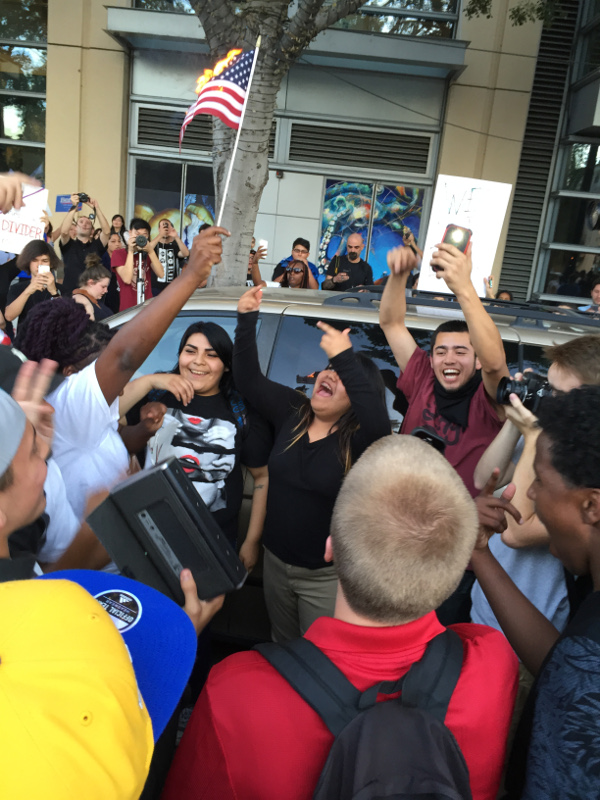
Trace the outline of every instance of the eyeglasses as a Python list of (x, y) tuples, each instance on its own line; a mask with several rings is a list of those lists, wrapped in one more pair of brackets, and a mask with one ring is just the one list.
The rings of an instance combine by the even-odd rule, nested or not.
[(304, 249), (296, 248), (295, 248), (291, 251), (294, 253), (296, 253), (302, 255), (308, 255), (309, 251)]
[(300, 274), (304, 272), (303, 268), (297, 267), (287, 267), (285, 271), (289, 273), (292, 272), (296, 274)]

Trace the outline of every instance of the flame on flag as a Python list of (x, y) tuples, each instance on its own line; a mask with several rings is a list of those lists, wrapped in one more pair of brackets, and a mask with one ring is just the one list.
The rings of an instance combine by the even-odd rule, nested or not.
[(217, 62), (214, 69), (204, 69), (203, 75), (199, 76), (197, 80), (197, 85), (195, 91), (196, 94), (200, 94), (202, 89), (209, 81), (218, 76), (234, 61), (236, 57), (242, 53), (242, 49), (231, 49), (224, 58)]

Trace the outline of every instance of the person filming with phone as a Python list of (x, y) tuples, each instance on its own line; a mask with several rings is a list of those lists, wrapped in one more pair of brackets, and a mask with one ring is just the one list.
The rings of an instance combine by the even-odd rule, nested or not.
[[(67, 296), (78, 287), (79, 277), (85, 269), (85, 259), (87, 255), (94, 254), (101, 257), (105, 251), (110, 233), (110, 226), (97, 201), (84, 192), (71, 194), (71, 207), (63, 219), (60, 231), (60, 249), (65, 266), (62, 293)], [(75, 220), (75, 216), (80, 208), (80, 215), (76, 222), (75, 238), (71, 238), (71, 229)], [(100, 224), (101, 231), (98, 238), (94, 238), (95, 220)], [(89, 213), (85, 214), (83, 206), (87, 206)]]
[(8, 291), (6, 308), (4, 313), (6, 320), (10, 322), (18, 318), (21, 325), (30, 310), (37, 304), (60, 296), (60, 292), (57, 288), (55, 277), (60, 262), (51, 245), (41, 240), (33, 240), (27, 244), (17, 258), (16, 264), (20, 272), (15, 283), (12, 283)]
[(401, 371), (398, 387), (408, 399), (409, 405), (403, 424), (402, 433), (409, 433), (420, 427), (432, 430), (446, 442), (445, 455), (461, 476), (472, 496), (477, 494), (473, 476), (478, 460), (498, 432), (505, 417), (503, 407), (496, 402), (496, 389), (501, 378), (509, 375), (503, 344), (499, 332), (483, 306), (471, 281), (471, 242), (466, 242), (466, 253), (448, 242), (442, 242), (434, 252), (430, 265), (454, 293), (466, 319), (443, 322), (432, 334), (429, 356), (419, 347), (405, 324), (406, 308), (405, 290), (408, 276), (417, 263), (417, 258), (409, 247), (399, 247), (387, 253), (390, 278), (381, 297), (380, 323)]
[[(474, 472), (479, 460), (502, 426), (505, 416), (504, 408), (495, 401), (499, 381), (509, 374), (502, 339), (493, 321), (484, 308), (471, 281), (471, 259), (470, 232), (463, 228), (465, 235), (462, 242), (465, 252), (447, 241), (438, 244), (430, 263), (439, 278), (443, 278), (458, 300), (465, 319), (445, 321), (431, 335), (429, 355), (419, 347), (406, 325), (406, 286), (408, 277), (417, 264), (417, 258), (409, 247), (398, 247), (388, 253), (390, 276), (383, 293), (380, 308), (380, 324), (401, 371), (397, 386), (409, 403), (400, 433), (409, 434), (419, 428), (429, 430), (445, 442), (444, 455), (461, 477), (472, 497), (479, 494), (474, 482)], [(473, 582), (471, 572), (457, 591), (465, 597)]]
[(120, 296), (120, 311), (130, 308), (152, 297), (150, 270), (159, 278), (163, 278), (165, 273), (164, 268), (155, 251), (162, 232), (155, 239), (150, 241), (150, 226), (148, 222), (140, 218), (135, 218), (131, 221), (127, 248), (120, 249), (113, 252), (111, 259), (111, 268), (116, 274), (119, 286)]

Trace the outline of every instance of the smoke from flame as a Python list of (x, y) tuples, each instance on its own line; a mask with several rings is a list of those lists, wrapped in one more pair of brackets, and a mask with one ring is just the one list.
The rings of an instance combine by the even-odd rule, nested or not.
[(202, 89), (210, 80), (219, 75), (228, 68), (237, 56), (242, 53), (242, 49), (232, 49), (227, 53), (226, 57), (218, 61), (213, 69), (205, 69), (203, 75), (197, 79), (197, 86), (195, 91), (198, 95)]

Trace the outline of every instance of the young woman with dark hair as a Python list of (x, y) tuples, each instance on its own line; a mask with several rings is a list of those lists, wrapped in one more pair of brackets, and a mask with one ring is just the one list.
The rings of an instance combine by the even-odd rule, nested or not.
[(301, 260), (292, 260), (286, 267), (280, 282), (281, 288), (300, 288), (304, 289), (308, 288), (309, 272), (308, 264)]
[(222, 248), (220, 234), (228, 234), (223, 228), (211, 228), (195, 238), (188, 267), (163, 293), (125, 325), (114, 336), (104, 324), (90, 321), (84, 308), (71, 299), (60, 299), (48, 304), (48, 311), (39, 307), (32, 311), (18, 337), (18, 346), (30, 360), (53, 359), (67, 379), (47, 398), (55, 410), (55, 434), (52, 452), (64, 476), (69, 501), (78, 518), (82, 518), (88, 494), (110, 487), (121, 479), (129, 465), (128, 453), (118, 433), (118, 419), (130, 409), (118, 400), (126, 385), (161, 338), (199, 283), (207, 277), (213, 264), (219, 262)]
[(118, 234), (122, 241), (124, 245), (127, 245), (129, 238), (129, 231), (126, 229), (124, 217), (119, 214), (112, 216), (110, 234)]
[(260, 287), (254, 287), (240, 297), (233, 360), (233, 374), (237, 386), (265, 419), (273, 425), (275, 441), (268, 461), (269, 486), (264, 534), (264, 590), (274, 638), (282, 641), (302, 635), (316, 618), (333, 614), (337, 584), (334, 568), (325, 561), (324, 555), (334, 503), (342, 481), (352, 464), (371, 443), (391, 433), (385, 400), (385, 388), (377, 366), (368, 357), (353, 352), (348, 330), (340, 331), (322, 322), (317, 323), (323, 334), (321, 345), (330, 363), (316, 377), (311, 399), (293, 389), (268, 380), (260, 370), (256, 341), (256, 323), (262, 295)]
[(33, 240), (27, 244), (17, 258), (16, 265), (21, 272), (18, 276), (18, 282), (11, 285), (8, 291), (6, 308), (4, 315), (7, 321), (12, 321), (18, 317), (21, 326), (29, 312), (40, 303), (61, 296), (56, 284), (56, 271), (61, 263), (51, 246), (42, 240)]
[(104, 304), (103, 299), (108, 291), (112, 274), (103, 264), (101, 258), (95, 254), (89, 254), (85, 260), (85, 269), (79, 277), (79, 288), (73, 291), (72, 298), (84, 307), (91, 320), (101, 321), (112, 315), (113, 311)]
[[(149, 467), (171, 456), (176, 456), (234, 548), (237, 536), (237, 518), (242, 500), (243, 488), (242, 463), (249, 468), (255, 480), (255, 492), (247, 540), (251, 542), (260, 538), (266, 505), (266, 465), (271, 445), (270, 429), (245, 402), (235, 387), (231, 371), (233, 343), (223, 328), (212, 322), (197, 322), (188, 327), (180, 341), (177, 363), (171, 373), (148, 375), (131, 382), (125, 390), (126, 403), (143, 395), (127, 416), (128, 428), (121, 432), (130, 452), (139, 452), (146, 443), (145, 468)], [(247, 567), (255, 566), (246, 557), (247, 546), (241, 552)]]

